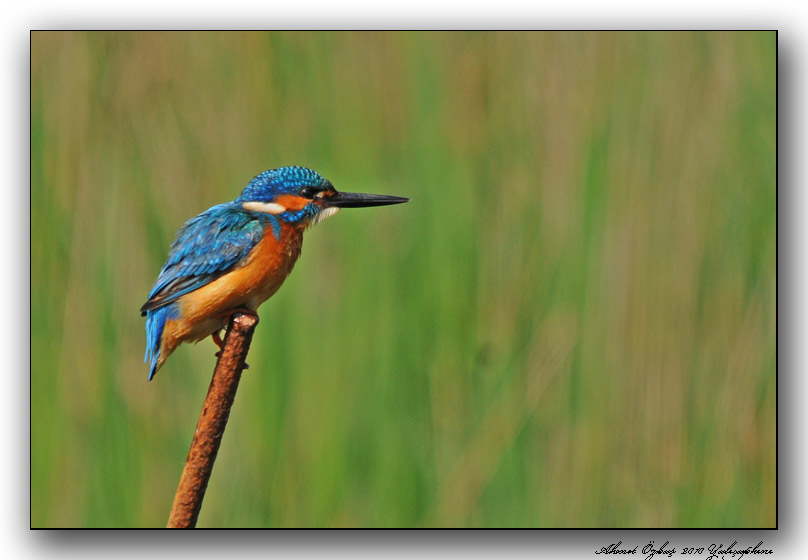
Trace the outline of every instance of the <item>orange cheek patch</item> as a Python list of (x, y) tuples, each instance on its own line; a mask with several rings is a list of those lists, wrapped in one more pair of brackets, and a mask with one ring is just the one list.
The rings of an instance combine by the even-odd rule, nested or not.
[(310, 201), (298, 196), (286, 194), (276, 196), (273, 201), (289, 210), (295, 211), (304, 208)]

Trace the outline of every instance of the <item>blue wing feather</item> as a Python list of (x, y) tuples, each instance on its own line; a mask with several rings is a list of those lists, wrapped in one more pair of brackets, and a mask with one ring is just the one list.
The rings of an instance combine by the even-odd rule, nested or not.
[[(142, 314), (169, 304), (180, 297), (213, 281), (232, 269), (256, 246), (263, 237), (267, 222), (278, 219), (274, 216), (243, 211), (240, 204), (231, 202), (213, 207), (188, 221), (180, 230), (171, 246), (169, 256), (146, 302), (141, 309)], [(280, 224), (272, 224), (273, 233), (277, 234)]]

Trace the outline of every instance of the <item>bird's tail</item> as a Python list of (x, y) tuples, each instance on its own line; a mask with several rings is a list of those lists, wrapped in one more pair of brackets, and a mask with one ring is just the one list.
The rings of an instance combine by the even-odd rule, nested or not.
[(177, 310), (174, 304), (147, 311), (146, 328), (146, 349), (144, 362), (150, 362), (150, 368), (148, 380), (151, 381), (167, 356), (161, 356), (162, 337), (166, 321), (177, 316)]

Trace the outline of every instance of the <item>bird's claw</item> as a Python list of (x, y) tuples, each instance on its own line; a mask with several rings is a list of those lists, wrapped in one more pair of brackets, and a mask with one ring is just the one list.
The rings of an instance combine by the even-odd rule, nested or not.
[[(240, 307), (228, 311), (225, 316), (228, 321), (236, 313), (254, 317), (258, 317), (255, 311), (245, 307)], [(217, 359), (221, 357), (224, 346), (223, 340), (220, 334), (222, 329), (219, 329), (211, 334), (213, 342), (219, 347), (219, 351), (214, 354)], [(245, 361), (243, 369), (248, 369), (251, 367)]]
[(221, 330), (221, 329), (218, 330), (212, 333), (212, 338), (214, 342), (218, 347), (220, 351), (220, 352), (216, 354), (218, 356), (223, 348), (224, 344), (220, 334)]

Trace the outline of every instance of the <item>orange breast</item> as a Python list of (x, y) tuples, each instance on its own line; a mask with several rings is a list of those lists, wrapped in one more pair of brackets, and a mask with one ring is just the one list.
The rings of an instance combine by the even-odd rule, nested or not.
[(268, 227), (262, 239), (249, 255), (244, 264), (210, 283), (178, 299), (180, 308), (179, 319), (166, 321), (163, 338), (164, 344), (174, 347), (181, 341), (201, 340), (216, 330), (225, 326), (229, 309), (244, 307), (255, 310), (278, 290), (292, 269), (300, 254), (302, 242), (302, 229), (283, 224), (279, 241)]

